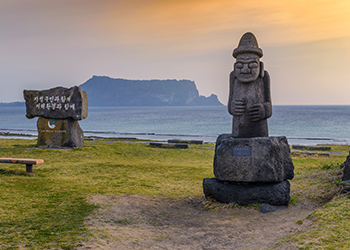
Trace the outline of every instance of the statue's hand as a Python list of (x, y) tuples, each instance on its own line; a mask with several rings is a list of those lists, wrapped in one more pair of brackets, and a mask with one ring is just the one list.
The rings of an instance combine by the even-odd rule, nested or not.
[(253, 104), (249, 109), (249, 119), (254, 122), (256, 122), (265, 119), (265, 110), (263, 104)]
[(245, 105), (245, 104), (244, 100), (235, 100), (232, 102), (233, 110), (233, 115), (236, 116), (240, 116), (244, 114), (246, 106)]

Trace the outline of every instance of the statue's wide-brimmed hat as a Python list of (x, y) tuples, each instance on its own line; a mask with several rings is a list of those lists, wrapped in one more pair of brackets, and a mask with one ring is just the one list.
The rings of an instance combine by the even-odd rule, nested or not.
[(248, 32), (244, 34), (240, 40), (238, 47), (233, 51), (233, 57), (236, 58), (239, 54), (246, 53), (253, 53), (261, 57), (263, 56), (263, 51), (258, 47), (258, 43), (256, 37), (250, 32)]

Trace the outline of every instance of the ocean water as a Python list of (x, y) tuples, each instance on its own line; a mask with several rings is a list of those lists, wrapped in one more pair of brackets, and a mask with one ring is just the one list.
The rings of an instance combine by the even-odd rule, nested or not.
[[(222, 106), (218, 107), (90, 107), (88, 118), (79, 122), (86, 135), (109, 137), (122, 137), (157, 140), (178, 139), (194, 139), (215, 142), (218, 135), (231, 132), (232, 116), (228, 114), (227, 107)], [(268, 120), (270, 136), (286, 136), (290, 144), (314, 145), (319, 144), (350, 144), (350, 106), (273, 106), (273, 116)], [(30, 119), (25, 118), (25, 107), (0, 107), (0, 132), (32, 134), (37, 134), (36, 122), (38, 118)]]

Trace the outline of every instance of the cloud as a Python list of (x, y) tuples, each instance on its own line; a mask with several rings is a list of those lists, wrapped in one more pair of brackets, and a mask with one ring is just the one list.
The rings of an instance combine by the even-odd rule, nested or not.
[(101, 16), (100, 23), (105, 31), (115, 33), (115, 41), (130, 44), (159, 44), (168, 43), (172, 44), (184, 40), (192, 47), (199, 42), (211, 44), (210, 38), (216, 37), (216, 45), (222, 45), (226, 42), (220, 42), (220, 38), (227, 37), (227, 32), (238, 36), (248, 30), (259, 33), (260, 40), (269, 45), (276, 45), (298, 43), (347, 36), (350, 28), (350, 3), (346, 1), (315, 0), (291, 1), (264, 1), (263, 5), (261, 1), (203, 0), (186, 1), (182, 0), (172, 1), (165, 0), (161, 1), (151, 0), (146, 2), (139, 0), (131, 0), (123, 4), (119, 3)]

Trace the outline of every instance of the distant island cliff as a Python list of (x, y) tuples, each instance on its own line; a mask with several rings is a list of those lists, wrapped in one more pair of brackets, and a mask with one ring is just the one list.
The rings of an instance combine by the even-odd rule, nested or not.
[(82, 90), (87, 92), (89, 102), (89, 106), (220, 106), (224, 105), (220, 102), (215, 94), (208, 97), (200, 96), (198, 91), (194, 82), (189, 80), (139, 80), (115, 79), (105, 76), (93, 76), (92, 78), (79, 86)]
[(6, 103), (0, 102), (0, 107), (25, 107), (25, 102), (14, 102)]

